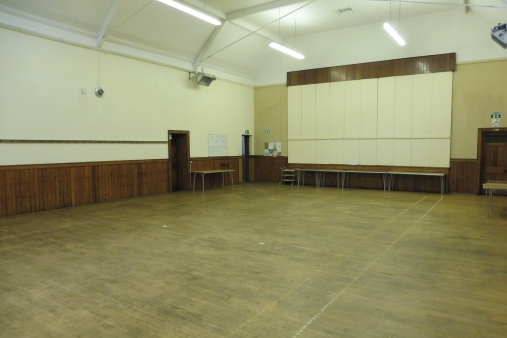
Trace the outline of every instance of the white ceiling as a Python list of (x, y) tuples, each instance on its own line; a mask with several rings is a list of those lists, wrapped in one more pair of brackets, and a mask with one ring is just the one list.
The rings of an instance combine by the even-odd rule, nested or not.
[[(462, 10), (457, 5), (468, 0), (435, 0), (455, 5), (453, 6), (401, 3), (397, 2), (362, 0), (322, 0), (308, 1), (286, 0), (188, 0), (182, 1), (222, 19), (225, 24), (219, 28), (170, 7), (155, 0), (121, 0), (116, 10), (112, 12), (111, 7), (115, 0), (0, 0), (0, 14), (2, 13), (91, 37), (96, 39), (103, 25), (108, 24), (104, 42), (131, 47), (180, 60), (189, 65), (215, 68), (252, 79), (274, 52), (267, 46), (271, 40), (286, 41), (288, 47), (297, 48), (297, 39), (311, 34), (386, 21), (390, 20), (395, 22), (400, 16), (404, 19), (449, 10)], [(355, 11), (339, 14), (337, 10), (351, 6)], [(272, 8), (255, 13), (257, 6), (268, 6)], [(500, 0), (489, 0), (494, 5), (506, 5)], [(247, 15), (238, 18), (234, 16), (247, 9)], [(107, 16), (110, 11), (113, 15), (111, 21), (107, 24)], [(206, 43), (213, 36), (211, 46), (206, 47)], [(214, 37), (214, 29), (219, 33)], [(483, 2), (487, 0), (470, 0)]]

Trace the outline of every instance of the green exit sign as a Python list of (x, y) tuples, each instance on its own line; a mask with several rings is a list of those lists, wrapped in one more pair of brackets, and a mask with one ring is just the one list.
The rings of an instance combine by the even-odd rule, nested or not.
[(499, 112), (495, 112), (491, 114), (491, 117), (492, 119), (501, 118), (501, 113)]

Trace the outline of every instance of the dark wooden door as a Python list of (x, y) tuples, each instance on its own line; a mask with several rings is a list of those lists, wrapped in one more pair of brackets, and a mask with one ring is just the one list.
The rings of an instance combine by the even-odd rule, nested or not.
[[(481, 163), (481, 183), (485, 183), (489, 181), (507, 181), (507, 132), (485, 132), (482, 136)], [(504, 194), (504, 191), (498, 194)]]
[(189, 131), (169, 131), (169, 148), (170, 170), (170, 188), (171, 192), (190, 190), (190, 160)]
[(243, 182), (249, 182), (250, 170), (249, 171), (250, 153), (250, 139), (251, 135), (244, 135), (242, 136), (243, 140), (242, 143), (243, 163)]

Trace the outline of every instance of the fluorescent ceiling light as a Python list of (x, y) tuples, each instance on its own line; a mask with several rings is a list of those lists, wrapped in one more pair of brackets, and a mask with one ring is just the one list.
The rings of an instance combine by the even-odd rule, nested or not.
[(273, 48), (289, 55), (299, 59), (303, 59), (305, 58), (303, 55), (292, 50), (276, 43), (275, 42), (271, 42), (269, 46), (272, 48)]
[(383, 26), (384, 28), (391, 36), (400, 46), (404, 46), (406, 44), (402, 37), (399, 35), (389, 23), (384, 23)]
[(212, 17), (184, 5), (172, 0), (158, 0), (158, 1), (189, 14), (201, 19), (210, 23), (218, 26), (222, 24), (221, 23), (220, 21)]

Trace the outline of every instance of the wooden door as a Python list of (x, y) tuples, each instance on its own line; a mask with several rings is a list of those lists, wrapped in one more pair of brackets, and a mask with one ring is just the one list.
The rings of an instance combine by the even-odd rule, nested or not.
[(169, 142), (170, 182), (170, 191), (173, 192), (190, 190), (190, 160), (189, 131), (169, 131)]
[[(507, 132), (484, 132), (482, 136), (481, 159), (481, 184), (490, 181), (507, 181)], [(503, 192), (498, 194), (506, 194)]]

